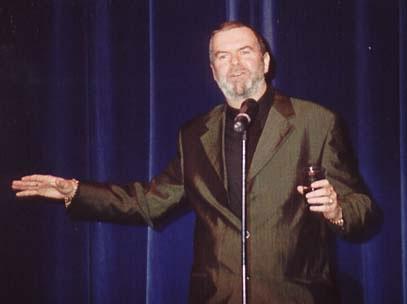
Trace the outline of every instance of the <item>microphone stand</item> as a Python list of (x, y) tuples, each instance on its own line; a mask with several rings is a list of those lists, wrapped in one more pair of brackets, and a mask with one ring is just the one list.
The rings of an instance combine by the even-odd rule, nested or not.
[(241, 180), (242, 187), (241, 192), (241, 199), (242, 203), (241, 208), (241, 251), (242, 273), (242, 304), (248, 304), (248, 298), (247, 285), (249, 278), (247, 271), (248, 266), (247, 255), (247, 244), (246, 242), (250, 235), (247, 229), (246, 187), (246, 155), (247, 129), (252, 119), (256, 116), (258, 109), (258, 103), (253, 99), (249, 98), (242, 103), (239, 113), (235, 118), (234, 125), (234, 130), (237, 132), (242, 134), (242, 151), (241, 162), (242, 166), (241, 171), (242, 171)]
[(242, 174), (242, 187), (241, 196), (242, 200), (241, 213), (241, 251), (242, 273), (242, 303), (247, 304), (248, 302), (247, 286), (247, 282), (249, 278), (247, 274), (247, 268), (248, 264), (247, 259), (247, 245), (246, 241), (249, 236), (247, 229), (246, 202), (246, 150), (247, 132), (245, 129), (242, 133), (242, 169), (241, 167)]

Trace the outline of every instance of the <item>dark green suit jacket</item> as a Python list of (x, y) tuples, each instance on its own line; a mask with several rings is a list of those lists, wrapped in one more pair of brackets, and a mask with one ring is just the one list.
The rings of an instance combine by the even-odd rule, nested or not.
[[(248, 241), (249, 303), (337, 303), (338, 297), (332, 277), (330, 244), (335, 234), (349, 238), (361, 236), (374, 216), (374, 207), (370, 199), (364, 192), (359, 177), (352, 164), (352, 157), (336, 117), (333, 113), (315, 104), (274, 93), (273, 104), (257, 146), (248, 174), (248, 224), (250, 235)], [(81, 183), (77, 194), (69, 209), (71, 216), (127, 223), (147, 223), (151, 225), (171, 209), (183, 204), (185, 198), (197, 215), (194, 237), (194, 261), (191, 276), (190, 303), (241, 303), (240, 221), (227, 207), (227, 182), (223, 149), (224, 105), (219, 105), (207, 114), (194, 119), (180, 130), (177, 156), (164, 171), (149, 183), (135, 183), (126, 186), (104, 185)], [(306, 164), (317, 164), (325, 167), (327, 176), (339, 195), (345, 222), (343, 230), (331, 224), (320, 215), (312, 213), (306, 208), (302, 196), (297, 193), (296, 186), (301, 183), (300, 171)]]

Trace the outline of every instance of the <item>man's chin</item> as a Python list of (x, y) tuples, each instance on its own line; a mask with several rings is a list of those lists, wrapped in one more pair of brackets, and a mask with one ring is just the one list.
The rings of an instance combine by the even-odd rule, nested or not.
[(243, 85), (238, 86), (234, 85), (236, 86), (224, 85), (226, 86), (219, 86), (219, 87), (226, 98), (234, 100), (245, 99), (247, 98), (248, 93), (250, 90)]
[(248, 98), (248, 96), (244, 94), (245, 95), (232, 94), (234, 95), (227, 95), (229, 96), (225, 95), (225, 96), (228, 100), (232, 100), (236, 102), (242, 102)]
[(234, 84), (233, 86), (229, 86), (228, 89), (229, 92), (233, 95), (237, 97), (242, 97), (246, 95), (249, 90), (248, 89), (246, 84)]
[(246, 99), (248, 96), (248, 92), (250, 91), (246, 88), (237, 88), (233, 91), (235, 98), (237, 98)]

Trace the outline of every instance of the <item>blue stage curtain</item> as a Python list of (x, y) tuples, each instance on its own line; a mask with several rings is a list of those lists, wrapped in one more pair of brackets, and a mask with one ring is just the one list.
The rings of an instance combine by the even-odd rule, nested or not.
[(358, 0), (354, 1), (232, 0), (181, 1), (87, 0), (4, 0), (0, 5), (0, 133), (2, 139), (0, 237), (0, 303), (146, 303), (150, 304), (187, 303), (189, 273), (192, 261), (193, 212), (174, 213), (159, 229), (94, 222), (76, 222), (68, 218), (62, 205), (40, 199), (16, 200), (9, 188), (11, 179), (34, 172), (105, 182), (125, 183), (134, 180), (147, 180), (159, 172), (174, 155), (178, 128), (186, 121), (223, 101), (209, 70), (208, 41), (211, 30), (224, 20), (241, 20), (254, 26), (265, 36), (272, 48), (278, 66), (274, 85), (290, 95), (313, 100), (339, 113), (346, 121), (362, 174), (373, 197), (384, 213), (384, 223), (379, 233), (365, 244), (351, 244), (337, 240), (338, 281), (343, 294), (343, 304), (407, 303), (407, 228), (406, 194), (407, 28), (406, 1)]
[(399, 14), (399, 55), (400, 53), (399, 71), (400, 79), (399, 77), (400, 107), (400, 180), (401, 205), (400, 214), (400, 220), (402, 229), (401, 232), (402, 238), (401, 249), (402, 293), (402, 299), (403, 303), (407, 303), (407, 223), (407, 155), (407, 1), (400, 1)]

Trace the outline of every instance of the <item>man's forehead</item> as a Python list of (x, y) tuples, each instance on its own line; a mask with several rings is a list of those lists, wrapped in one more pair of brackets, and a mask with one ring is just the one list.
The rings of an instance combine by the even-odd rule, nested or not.
[(252, 30), (246, 27), (236, 27), (238, 28), (233, 28), (220, 31), (213, 36), (213, 49), (215, 50), (219, 48), (227, 48), (231, 47), (232, 48), (237, 47), (239, 48), (243, 46), (249, 46), (258, 45), (257, 39), (255, 35)]

